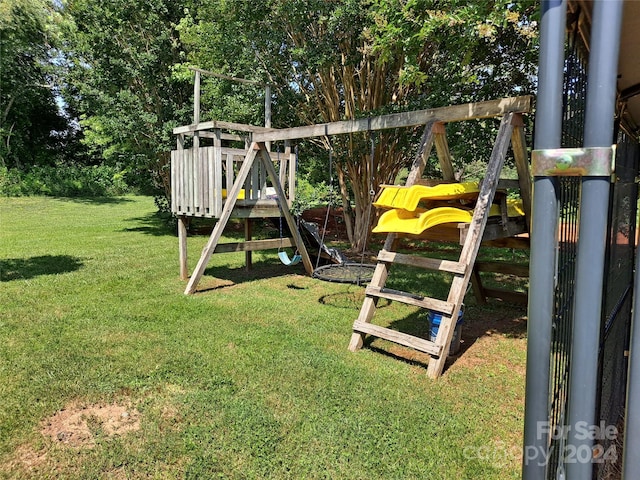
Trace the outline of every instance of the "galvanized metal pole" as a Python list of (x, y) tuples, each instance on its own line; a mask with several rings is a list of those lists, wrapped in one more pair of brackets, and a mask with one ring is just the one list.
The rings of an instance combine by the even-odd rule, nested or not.
[[(547, 431), (549, 416), (549, 385), (555, 274), (558, 205), (556, 194), (556, 180), (552, 177), (535, 177), (534, 181), (533, 210), (531, 236), (529, 305), (528, 309), (527, 360), (523, 457), (523, 480), (544, 480), (546, 476), (548, 440)], [(539, 73), (534, 148), (539, 149), (559, 148), (561, 144), (565, 29), (567, 0), (544, 0), (541, 7), (540, 48)]]
[[(596, 405), (598, 361), (602, 308), (602, 295), (607, 233), (610, 176), (585, 176), (582, 181), (580, 226), (576, 268), (576, 285), (570, 372), (570, 384), (568, 407), (568, 440), (565, 460), (568, 479), (591, 479), (593, 471), (593, 440), (588, 432), (596, 425)], [(613, 140), (618, 58), (623, 4), (623, 0), (594, 1), (592, 22), (584, 137), (586, 147), (611, 147)]]

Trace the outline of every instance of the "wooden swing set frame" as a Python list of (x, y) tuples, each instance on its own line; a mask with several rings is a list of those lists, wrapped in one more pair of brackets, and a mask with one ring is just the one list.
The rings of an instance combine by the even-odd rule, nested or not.
[[(470, 224), (459, 224), (457, 236), (443, 238), (437, 229), (427, 231), (421, 238), (456, 241), (462, 246), (459, 261), (450, 261), (398, 253), (396, 249), (401, 235), (390, 232), (380, 253), (373, 278), (366, 290), (360, 314), (354, 323), (350, 349), (354, 351), (361, 348), (366, 335), (372, 335), (430, 354), (428, 376), (437, 377), (442, 373), (455, 325), (470, 281), (477, 299), (483, 303), (488, 295), (521, 302), (524, 295), (484, 287), (480, 280), (480, 271), (501, 271), (522, 276), (527, 274), (523, 269), (475, 262), (482, 242), (497, 241), (512, 246), (527, 247), (529, 238), (513, 238), (528, 231), (531, 215), (531, 177), (522, 116), (531, 110), (531, 96), (520, 96), (503, 99), (291, 128), (277, 129), (217, 121), (199, 122), (173, 129), (177, 137), (177, 149), (171, 153), (172, 210), (178, 219), (181, 277), (189, 280), (184, 294), (194, 294), (213, 253), (247, 251), (247, 266), (252, 251), (293, 246), (299, 253), (307, 273), (312, 274), (313, 267), (290, 210), (291, 203), (295, 197), (295, 155), (290, 147), (293, 140), (424, 125), (424, 132), (405, 186), (421, 183), (427, 160), (435, 144), (443, 181), (456, 181), (446, 136), (446, 123), (501, 117), (501, 122)], [(436, 341), (427, 340), (373, 324), (372, 320), (380, 297), (443, 313)], [(440, 300), (384, 288), (393, 263), (411, 265), (452, 274), (453, 278), (448, 298)], [(218, 218), (217, 222), (194, 270), (189, 278), (187, 269), (186, 240), (188, 217)], [(519, 187), (525, 214), (524, 221), (514, 221), (504, 214), (496, 221), (489, 218), (489, 210), (499, 189)], [(286, 239), (251, 240), (250, 218), (284, 217), (293, 236)], [(230, 218), (245, 218), (245, 241), (231, 244), (218, 243)], [(512, 148), (518, 174), (518, 181), (501, 181), (500, 176), (510, 143)], [(285, 155), (275, 155), (269, 148), (270, 142), (285, 141)], [(223, 146), (224, 141), (245, 141), (245, 150)], [(213, 146), (200, 146), (200, 138), (212, 138)], [(277, 199), (267, 197), (266, 187), (270, 183)], [(186, 136), (193, 136), (192, 147), (185, 148)], [(276, 172), (274, 164), (278, 159), (280, 171)]]

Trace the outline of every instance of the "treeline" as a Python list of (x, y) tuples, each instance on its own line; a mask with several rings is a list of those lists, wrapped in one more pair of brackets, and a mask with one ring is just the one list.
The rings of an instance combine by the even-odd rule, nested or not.
[[(138, 0), (3, 0), (0, 4), (1, 58), (0, 113), (0, 175), (25, 175), (36, 167), (69, 168), (104, 166), (114, 169), (126, 184), (145, 192), (162, 191), (163, 175), (173, 143), (172, 127), (192, 122), (192, 66), (272, 85), (273, 127), (284, 127), (532, 93), (536, 77), (537, 3), (506, 0), (406, 0), (250, 0)], [(371, 138), (356, 136), (326, 140), (319, 146), (333, 151), (336, 183), (345, 206), (353, 206), (351, 232), (354, 245), (367, 239), (369, 226), (364, 221), (370, 187), (392, 182), (411, 158), (417, 132), (387, 132), (376, 134), (374, 162), (367, 161)], [(202, 120), (217, 119), (260, 125), (264, 120), (264, 88), (211, 77), (203, 77)], [(452, 155), (462, 171), (465, 163), (479, 158), (491, 145), (490, 125), (476, 125), (450, 134)], [(311, 183), (327, 181), (326, 153), (314, 154), (313, 145), (307, 145), (301, 176)]]

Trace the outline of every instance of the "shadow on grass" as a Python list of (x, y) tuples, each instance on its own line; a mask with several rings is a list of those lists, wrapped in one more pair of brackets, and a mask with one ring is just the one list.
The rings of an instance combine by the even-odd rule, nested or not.
[(304, 268), (301, 264), (294, 266), (286, 266), (282, 264), (276, 258), (267, 260), (254, 261), (250, 270), (247, 270), (245, 266), (239, 267), (220, 266), (208, 267), (203, 274), (208, 277), (201, 279), (196, 293), (202, 293), (220, 289), (234, 285), (252, 281), (261, 280), (293, 274), (305, 274)]
[[(514, 339), (521, 339), (526, 338), (527, 326), (526, 307), (491, 300), (487, 305), (471, 305), (465, 308), (462, 325), (460, 350), (447, 358), (444, 370), (445, 371), (460, 358), (481, 338), (493, 336)], [(427, 369), (430, 359), (430, 355), (390, 342), (385, 342), (369, 335), (364, 342), (363, 347), (382, 355), (416, 366)], [(421, 310), (404, 317), (393, 321), (389, 324), (388, 328), (423, 339), (429, 339), (429, 324), (426, 310)]]
[(22, 259), (6, 259), (0, 260), (0, 282), (7, 282), (17, 280), (31, 279), (43, 275), (52, 275), (71, 272), (79, 269), (83, 266), (83, 262), (77, 257), (66, 255), (46, 255)]
[(130, 218), (126, 221), (136, 224), (138, 226), (123, 229), (124, 232), (137, 232), (155, 236), (176, 236), (176, 221), (168, 215), (158, 212), (154, 212), (141, 217)]
[[(344, 291), (340, 292), (323, 295), (318, 299), (318, 302), (324, 305), (336, 308), (347, 309), (358, 311), (361, 309), (365, 297), (363, 288), (353, 287), (346, 287)], [(387, 299), (379, 299), (377, 306), (378, 309), (388, 307), (391, 303), (391, 301)]]
[(61, 200), (66, 201), (77, 203), (87, 204), (94, 205), (120, 204), (129, 203), (133, 202), (134, 200), (124, 197), (115, 197), (99, 196), (95, 197), (85, 196), (81, 196), (77, 197), (54, 197)]

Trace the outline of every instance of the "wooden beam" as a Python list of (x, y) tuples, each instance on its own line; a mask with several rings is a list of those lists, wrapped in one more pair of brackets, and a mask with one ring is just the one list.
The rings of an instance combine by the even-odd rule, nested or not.
[(294, 239), (290, 237), (273, 239), (253, 240), (241, 242), (227, 243), (221, 243), (217, 244), (213, 252), (215, 253), (253, 252), (251, 251), (269, 250), (283, 248), (294, 247), (295, 245)]
[(425, 168), (429, 156), (433, 147), (434, 139), (434, 133), (433, 129), (436, 124), (436, 120), (432, 120), (426, 123), (416, 156), (415, 156), (409, 173), (405, 185), (410, 186), (416, 184), (421, 178)]
[(527, 293), (511, 291), (501, 289), (493, 288), (484, 288), (485, 295), (490, 298), (497, 298), (510, 303), (521, 305), (527, 305), (528, 301), (528, 297)]
[(218, 78), (228, 80), (245, 84), (260, 86), (265, 86), (265, 84), (256, 81), (244, 79), (236, 77), (226, 75), (210, 71), (195, 67), (187, 67), (191, 70), (197, 73), (200, 73)]
[(529, 277), (529, 265), (525, 264), (515, 264), (504, 262), (482, 262), (478, 261), (475, 265), (479, 272), (499, 273), (523, 277)]
[(455, 174), (453, 169), (452, 160), (449, 147), (446, 136), (446, 129), (444, 123), (437, 123), (434, 125), (435, 141), (436, 150), (444, 181), (455, 181)]
[[(327, 135), (335, 135), (423, 125), (431, 121), (443, 122), (447, 123), (473, 119), (478, 119), (498, 116), (510, 112), (528, 113), (531, 108), (531, 96), (521, 96), (489, 101), (442, 107), (438, 108), (384, 115), (373, 117), (282, 129), (276, 129), (269, 131), (253, 131), (253, 141), (259, 142), (320, 137)], [(181, 127), (174, 129), (174, 133), (187, 133), (179, 129), (188, 127)]]
[(173, 134), (192, 134), (200, 130), (209, 130), (217, 128), (246, 132), (260, 132), (264, 133), (266, 132), (277, 131), (277, 129), (272, 129), (264, 127), (237, 123), (213, 120), (215, 121), (200, 122), (200, 123), (177, 127), (173, 129)]

